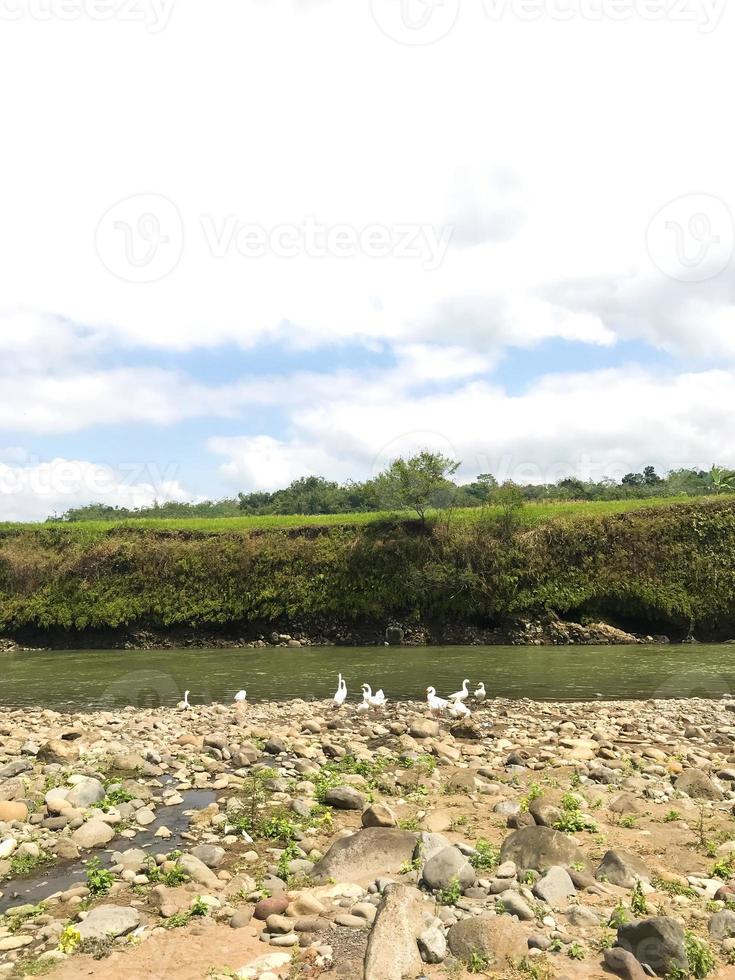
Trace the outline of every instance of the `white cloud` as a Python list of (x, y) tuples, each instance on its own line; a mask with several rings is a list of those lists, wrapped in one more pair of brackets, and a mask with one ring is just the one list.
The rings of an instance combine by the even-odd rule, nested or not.
[(113, 467), (82, 460), (56, 458), (50, 461), (26, 460), (22, 466), (0, 461), (0, 511), (5, 521), (29, 521), (42, 520), (55, 513), (60, 514), (73, 507), (93, 502), (98, 502), (134, 508), (172, 500), (185, 501), (193, 498), (170, 473), (161, 473), (155, 465), (138, 463)]
[(224, 478), (241, 488), (273, 489), (300, 475), (317, 473), (335, 479), (372, 475), (397, 455), (427, 447), (440, 450), (463, 461), (461, 477), (468, 480), (480, 472), (492, 471), (502, 479), (536, 482), (553, 481), (573, 473), (585, 478), (622, 477), (626, 472), (652, 463), (661, 471), (680, 466), (708, 466), (714, 461), (735, 467), (731, 435), (735, 419), (735, 371), (723, 370), (658, 377), (639, 368), (548, 376), (522, 396), (512, 396), (484, 381), (470, 381), (450, 392), (417, 395), (395, 384), (395, 377), (386, 378), (381, 398), (377, 383), (364, 390), (357, 379), (349, 393), (342, 390), (314, 405), (306, 379), (300, 381), (302, 404), (292, 410), (290, 439), (222, 437), (210, 440), (209, 450), (228, 459), (221, 469)]
[[(142, 24), (102, 23), (90, 19), (4, 22), (0, 38), (0, 82), (18, 94), (4, 109), (3, 179), (0, 183), (0, 308), (42, 310), (78, 323), (109, 325), (129, 342), (177, 350), (232, 341), (246, 345), (276, 336), (304, 346), (352, 337), (419, 344), (452, 330), (469, 297), (490, 295), (507, 316), (499, 333), (491, 319), (476, 318), (473, 346), (520, 344), (551, 336), (657, 336), (663, 345), (688, 352), (692, 333), (707, 337), (709, 351), (731, 357), (732, 296), (718, 290), (693, 313), (687, 292), (665, 278), (646, 251), (646, 227), (668, 200), (696, 192), (713, 195), (735, 209), (735, 184), (727, 119), (732, 79), (733, 18), (728, 10), (716, 30), (703, 36), (694, 24), (633, 17), (626, 21), (489, 19), (480, 4), (463, 4), (454, 28), (438, 43), (414, 48), (393, 42), (371, 18), (369, 3), (257, 3), (252, 0), (224, 0), (206, 11), (179, 2), (164, 30), (150, 35)], [(431, 227), (438, 235), (454, 224), (454, 243), (436, 272), (408, 257), (242, 258), (235, 247), (217, 259), (208, 244), (201, 222), (259, 224), (266, 229), (300, 224), (311, 217), (328, 227)], [(183, 224), (183, 250), (170, 274), (155, 282), (129, 282), (110, 273), (97, 254), (95, 232), (111, 205), (145, 194), (143, 214), (132, 200), (103, 233), (103, 255), (124, 260), (127, 233), (130, 257), (139, 264), (162, 235), (161, 253), (179, 242), (167, 224), (169, 209), (150, 214), (150, 194), (164, 195)], [(624, 301), (625, 324), (610, 316), (603, 326), (533, 302), (540, 289), (574, 279), (600, 281), (613, 291), (626, 275), (638, 284)], [(637, 296), (662, 293), (666, 302), (630, 309)], [(45, 72), (30, 72), (31, 57)]]

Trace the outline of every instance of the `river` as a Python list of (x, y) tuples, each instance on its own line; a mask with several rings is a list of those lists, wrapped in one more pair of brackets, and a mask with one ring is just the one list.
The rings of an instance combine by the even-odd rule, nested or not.
[(63, 711), (176, 704), (189, 688), (191, 703), (230, 702), (237, 690), (245, 688), (251, 701), (324, 698), (333, 695), (339, 670), (346, 676), (350, 699), (358, 698), (363, 681), (384, 689), (389, 699), (423, 698), (427, 685), (433, 685), (441, 695), (457, 690), (466, 676), (474, 684), (484, 679), (489, 696), (554, 700), (666, 698), (696, 696), (719, 698), (735, 692), (735, 645), (701, 645), (686, 646), (544, 647), (301, 648), (127, 651), (59, 651), (19, 652), (0, 656), (0, 707), (44, 706)]

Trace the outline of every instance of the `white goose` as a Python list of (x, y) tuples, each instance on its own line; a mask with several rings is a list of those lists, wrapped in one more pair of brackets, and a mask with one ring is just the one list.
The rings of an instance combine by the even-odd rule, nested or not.
[(455, 692), (449, 696), (449, 700), (457, 702), (464, 702), (467, 698), (469, 694), (468, 688), (469, 678), (462, 681), (462, 687), (460, 691)]
[(337, 690), (333, 698), (333, 708), (341, 708), (347, 698), (347, 689), (346, 684), (340, 672), (338, 676), (339, 678)]
[(191, 706), (189, 702), (189, 697), (190, 691), (186, 689), (183, 700), (178, 703), (177, 707), (181, 710), (190, 710)]
[(471, 716), (471, 710), (461, 701), (455, 700), (449, 709), (450, 716), (454, 718), (467, 718)]
[(373, 695), (371, 687), (369, 684), (362, 684), (363, 700), (371, 708), (377, 709), (385, 706), (387, 700), (382, 689), (380, 689)]
[(478, 685), (478, 686), (474, 692), (474, 696), (475, 700), (480, 701), (484, 701), (487, 697), (485, 687), (483, 680)]
[(234, 702), (243, 704), (247, 699), (247, 694), (246, 690), (241, 690), (234, 696)]
[(426, 689), (427, 699), (427, 703), (430, 711), (435, 714), (440, 714), (444, 712), (448, 705), (448, 701), (437, 696), (435, 688), (430, 686)]
[(370, 710), (370, 706), (367, 701), (363, 700), (363, 701), (359, 703), (356, 710), (357, 710), (358, 715), (362, 715), (368, 713)]

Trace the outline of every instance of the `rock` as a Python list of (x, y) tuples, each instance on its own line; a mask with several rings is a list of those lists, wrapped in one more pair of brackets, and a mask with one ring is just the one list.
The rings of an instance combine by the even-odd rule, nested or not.
[(201, 844), (191, 849), (191, 854), (198, 859), (210, 869), (217, 868), (221, 865), (227, 852), (221, 847), (210, 844)]
[(93, 818), (85, 823), (73, 832), (72, 837), (72, 841), (78, 846), (83, 849), (90, 849), (102, 847), (114, 838), (114, 832), (108, 824), (99, 819)]
[(506, 913), (512, 916), (516, 916), (520, 921), (531, 921), (535, 920), (535, 914), (524, 899), (518, 892), (511, 890), (501, 891), (496, 897), (502, 905)]
[(249, 908), (241, 908), (235, 912), (229, 921), (229, 926), (234, 929), (238, 929), (243, 928), (251, 922), (253, 915), (253, 910)]
[(402, 628), (395, 626), (388, 626), (385, 631), (385, 641), (388, 645), (397, 646), (402, 644), (404, 636), (404, 632)]
[(57, 857), (63, 860), (73, 860), (79, 858), (79, 848), (70, 838), (64, 837), (59, 837), (53, 846), (52, 851)]
[(724, 909), (713, 914), (709, 922), (709, 932), (713, 939), (721, 941), (725, 939), (735, 937), (735, 912), (728, 909)]
[(532, 887), (534, 895), (544, 901), (553, 908), (559, 908), (567, 903), (568, 899), (576, 895), (576, 890), (573, 882), (567, 871), (562, 867), (554, 866)]
[(80, 753), (77, 745), (75, 742), (62, 739), (52, 739), (41, 745), (39, 749), (38, 758), (47, 762), (55, 762), (63, 764), (77, 761)]
[(638, 814), (643, 813), (645, 809), (640, 800), (632, 794), (623, 792), (610, 801), (608, 809), (612, 812), (622, 814)]
[(448, 952), (446, 939), (444, 933), (439, 924), (433, 924), (424, 930), (418, 937), (418, 946), (421, 957), (425, 963), (434, 964), (443, 962), (446, 958)]
[(180, 857), (178, 862), (189, 877), (194, 881), (205, 886), (207, 889), (218, 890), (223, 887), (223, 882), (219, 880), (216, 876), (202, 861), (193, 854), (185, 854)]
[(513, 860), (520, 870), (536, 870), (542, 872), (557, 865), (564, 866), (587, 863), (582, 850), (576, 842), (562, 833), (550, 828), (534, 826), (521, 828), (507, 837), (502, 846), (500, 858), (502, 862)]
[(325, 803), (333, 808), (345, 810), (362, 810), (365, 805), (365, 799), (364, 795), (354, 788), (350, 786), (339, 786), (328, 789), (325, 795)]
[(633, 890), (638, 880), (650, 882), (651, 874), (643, 861), (637, 855), (621, 850), (609, 850), (604, 855), (595, 873), (595, 877), (599, 880), (605, 880), (614, 885)]
[(20, 802), (0, 801), (0, 822), (25, 822), (28, 818), (28, 809), (25, 803)]
[(452, 954), (466, 963), (471, 961), (473, 953), (477, 953), (485, 959), (489, 968), (502, 969), (510, 962), (519, 960), (528, 953), (527, 933), (517, 921), (508, 916), (500, 915), (492, 916), (482, 915), (462, 920), (451, 926), (447, 935), (448, 948)]
[(136, 872), (140, 871), (143, 866), (146, 862), (148, 857), (147, 852), (140, 848), (130, 848), (122, 852), (114, 852), (112, 856), (113, 863), (122, 866), (124, 870), (130, 870)]
[(395, 815), (391, 809), (385, 804), (378, 803), (370, 805), (363, 811), (361, 821), (363, 827), (395, 827), (397, 822)]
[(724, 799), (724, 794), (721, 790), (706, 773), (698, 769), (687, 769), (675, 780), (675, 788), (694, 799), (718, 801)]
[(418, 976), (424, 971), (417, 941), (425, 927), (424, 916), (424, 904), (420, 894), (416, 889), (400, 884), (391, 884), (386, 887), (368, 941), (364, 964), (364, 980), (401, 980)]
[(429, 888), (436, 891), (450, 887), (457, 880), (461, 889), (471, 886), (474, 882), (476, 877), (474, 869), (465, 856), (454, 845), (445, 848), (429, 859), (425, 864), (422, 871), (422, 879)]
[(128, 907), (108, 905), (101, 905), (90, 911), (86, 918), (76, 926), (82, 940), (103, 939), (125, 935), (138, 927), (141, 921), (140, 913), (135, 909)]
[(634, 955), (638, 962), (650, 966), (657, 975), (664, 976), (677, 970), (688, 971), (688, 964), (685, 947), (683, 926), (676, 920), (665, 916), (621, 925), (618, 930), (617, 937), (618, 945)]
[(417, 718), (412, 721), (409, 728), (409, 734), (416, 739), (436, 738), (440, 733), (440, 726), (438, 721), (427, 718)]
[(470, 718), (464, 718), (453, 724), (450, 728), (450, 733), (455, 739), (468, 740), (478, 740), (481, 736), (481, 732), (477, 722)]
[(66, 810), (72, 808), (67, 799), (69, 790), (65, 788), (58, 787), (48, 791), (45, 795), (44, 800), (49, 813), (54, 814), (61, 814)]
[(81, 782), (77, 783), (69, 792), (66, 798), (67, 803), (74, 808), (84, 809), (95, 803), (102, 801), (106, 797), (106, 793), (103, 783), (95, 778), (88, 777)]
[(266, 921), (270, 915), (284, 913), (288, 907), (289, 903), (289, 898), (284, 894), (279, 895), (274, 895), (259, 901), (255, 906), (253, 914), (257, 920)]
[(173, 888), (160, 884), (151, 889), (149, 899), (152, 906), (160, 911), (161, 916), (168, 918), (189, 908), (191, 904), (191, 893), (179, 888)]
[(17, 759), (0, 767), (0, 781), (4, 781), (10, 779), (23, 773), (29, 771), (33, 768), (32, 763), (24, 759)]
[(16, 935), (14, 936), (0, 937), (0, 953), (17, 950), (29, 945), (33, 942), (33, 937), (28, 935)]
[(145, 769), (147, 765), (144, 759), (140, 755), (130, 752), (123, 752), (115, 755), (112, 760), (111, 769), (121, 772), (132, 772), (141, 771)]
[(561, 818), (562, 814), (561, 810), (557, 805), (547, 798), (543, 797), (539, 797), (530, 803), (528, 812), (532, 815), (536, 824), (545, 827), (553, 827)]
[(314, 865), (312, 875), (316, 878), (332, 878), (341, 882), (358, 882), (362, 879), (371, 876), (397, 874), (404, 864), (412, 860), (417, 837), (414, 833), (391, 828), (367, 828), (350, 836), (339, 839), (332, 844), (323, 858)]
[(633, 955), (633, 954), (619, 947), (615, 947), (604, 950), (604, 962), (606, 967), (624, 980), (647, 980), (648, 975)]

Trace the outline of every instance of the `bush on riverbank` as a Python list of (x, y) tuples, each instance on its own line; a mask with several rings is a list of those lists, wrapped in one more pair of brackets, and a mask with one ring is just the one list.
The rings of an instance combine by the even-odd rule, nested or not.
[(389, 619), (420, 623), (451, 621), (494, 623), (519, 615), (594, 616), (682, 637), (693, 627), (714, 639), (735, 635), (735, 501), (722, 499), (644, 509), (613, 516), (592, 515), (520, 527), (510, 535), (494, 514), (475, 522), (438, 520), (425, 529), (416, 521), (390, 520), (361, 524), (213, 534), (130, 526), (85, 534), (59, 524), (7, 530), (0, 537), (0, 631), (10, 635), (30, 629), (43, 631), (105, 629), (144, 624), (160, 628), (218, 626), (234, 623), (386, 623)]

